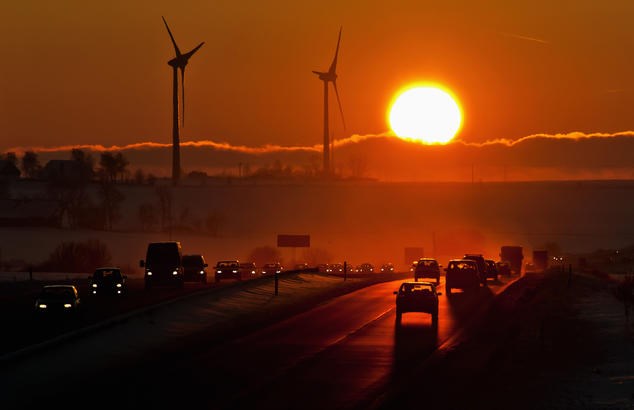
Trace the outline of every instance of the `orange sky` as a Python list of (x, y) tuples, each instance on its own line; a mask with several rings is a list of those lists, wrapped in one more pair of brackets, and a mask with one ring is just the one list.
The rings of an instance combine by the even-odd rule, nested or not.
[(189, 50), (201, 41), (207, 42), (187, 66), (187, 122), (181, 139), (222, 141), (237, 145), (313, 145), (322, 142), (322, 85), (310, 70), (327, 70), (333, 54), (339, 24), (343, 26), (338, 82), (348, 127), (345, 135), (336, 116), (331, 122), (336, 139), (353, 134), (377, 134), (386, 131), (385, 112), (393, 93), (410, 81), (435, 81), (443, 83), (459, 97), (466, 116), (460, 139), (471, 141), (521, 137), (535, 133), (614, 132), (633, 129), (631, 112), (634, 107), (634, 25), (634, 2), (628, 0), (596, 1), (568, 1), (476, 2), (464, 0), (442, 1), (324, 1), (300, 2), (288, 0), (255, 1), (203, 0), (108, 1), (100, 5), (78, 0), (43, 1), (29, 0), (0, 4), (0, 43), (3, 61), (0, 71), (0, 151), (16, 146), (54, 146), (68, 144), (123, 145), (141, 141), (169, 142), (171, 137), (171, 69), (166, 63), (174, 54), (160, 16), (165, 15), (182, 50)]

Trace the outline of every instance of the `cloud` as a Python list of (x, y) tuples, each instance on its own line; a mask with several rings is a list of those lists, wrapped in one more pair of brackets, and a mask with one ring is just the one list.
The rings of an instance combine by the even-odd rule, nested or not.
[(527, 36), (511, 33), (505, 32), (501, 32), (502, 35), (513, 38), (526, 41), (536, 42), (542, 44), (549, 44), (549, 42), (545, 40), (539, 38)]
[[(446, 145), (428, 145), (399, 139), (388, 133), (368, 135), (355, 135), (334, 141), (333, 164), (339, 174), (362, 176), (394, 181), (467, 181), (581, 179), (631, 179), (634, 175), (634, 159), (628, 154), (634, 151), (634, 130), (612, 133), (592, 133), (576, 132), (553, 134), (540, 133), (516, 139), (499, 139), (482, 142), (473, 142), (458, 140)], [(295, 146), (266, 145), (255, 147), (206, 140), (181, 142), (182, 164), (186, 171), (201, 170), (211, 174), (236, 174), (245, 166), (252, 170), (283, 166), (302, 172), (319, 170), (321, 163), (321, 145)], [(132, 170), (140, 168), (158, 175), (169, 175), (171, 143), (141, 142), (122, 146), (85, 145), (49, 147), (15, 147), (10, 150), (19, 154), (27, 150), (39, 152), (42, 162), (54, 158), (68, 158), (71, 149), (77, 148), (98, 154), (105, 151), (122, 151), (130, 161)]]

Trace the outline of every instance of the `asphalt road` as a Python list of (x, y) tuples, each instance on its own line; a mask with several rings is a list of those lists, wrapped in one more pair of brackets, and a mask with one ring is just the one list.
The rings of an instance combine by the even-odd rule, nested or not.
[[(507, 282), (503, 279), (473, 293), (455, 293), (449, 299), (444, 293), (444, 283), (440, 286), (439, 325), (436, 331), (431, 325), (431, 315), (416, 313), (404, 314), (401, 326), (395, 325), (394, 294), (401, 281), (375, 285), (335, 299), (318, 307), (241, 338), (228, 340), (220, 344), (207, 344), (204, 332), (170, 345), (139, 352), (131, 359), (81, 366), (81, 373), (76, 372), (82, 357), (58, 358), (62, 363), (68, 362), (67, 377), (55, 377), (25, 391), (15, 387), (13, 401), (5, 402), (5, 408), (43, 405), (65, 395), (78, 402), (91, 403), (90, 407), (137, 406), (156, 408), (195, 406), (199, 408), (315, 408), (363, 408), (369, 405), (389, 386), (403, 380), (433, 352), (447, 341), (464, 328)], [(19, 386), (20, 380), (4, 381), (4, 387)]]

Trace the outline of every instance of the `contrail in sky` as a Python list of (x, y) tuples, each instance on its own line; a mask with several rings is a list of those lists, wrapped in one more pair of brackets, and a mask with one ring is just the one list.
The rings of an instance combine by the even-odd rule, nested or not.
[(501, 32), (502, 35), (513, 38), (522, 40), (536, 42), (542, 44), (551, 44), (547, 41), (539, 38), (515, 34), (513, 33)]

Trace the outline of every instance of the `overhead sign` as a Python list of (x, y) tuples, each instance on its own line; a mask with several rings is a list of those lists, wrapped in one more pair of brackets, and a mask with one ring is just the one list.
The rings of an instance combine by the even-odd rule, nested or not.
[(279, 234), (277, 237), (277, 247), (310, 247), (310, 235), (289, 235)]

